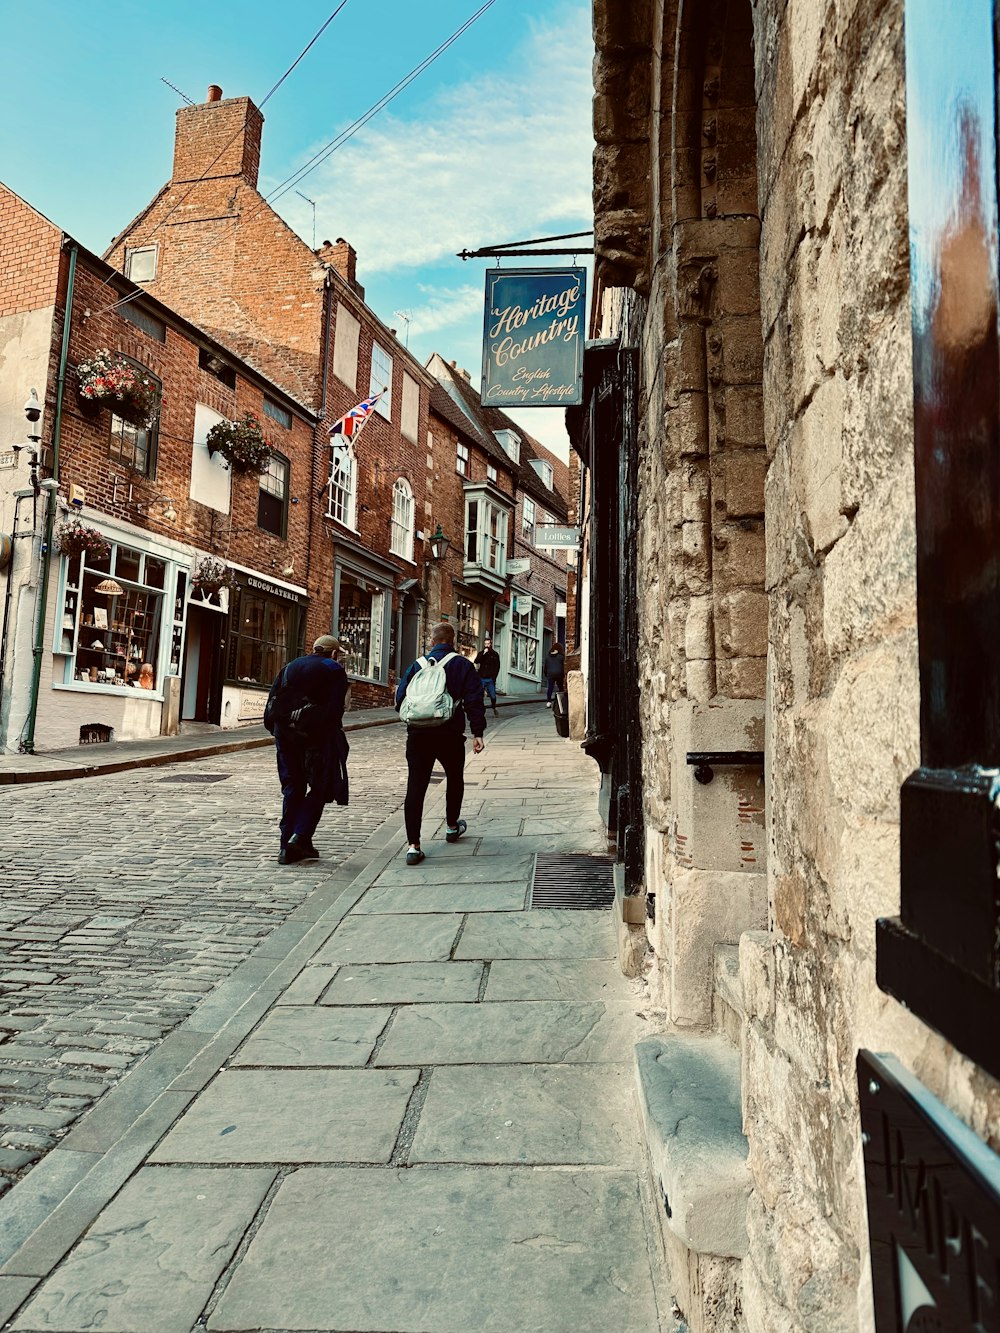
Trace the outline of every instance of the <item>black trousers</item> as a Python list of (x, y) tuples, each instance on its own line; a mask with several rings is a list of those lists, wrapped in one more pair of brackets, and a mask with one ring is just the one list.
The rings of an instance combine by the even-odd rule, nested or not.
[(408, 729), (406, 747), (408, 779), (404, 805), (404, 818), (407, 838), (410, 843), (419, 844), (424, 801), (435, 761), (440, 762), (446, 776), (446, 818), (449, 826), (454, 827), (460, 816), (464, 792), (465, 735), (447, 727), (439, 728)]

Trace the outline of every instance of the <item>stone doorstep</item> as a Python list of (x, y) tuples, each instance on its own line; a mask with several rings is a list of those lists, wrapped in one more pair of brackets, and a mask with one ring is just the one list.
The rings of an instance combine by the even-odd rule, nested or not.
[(741, 1259), (747, 1252), (746, 1212), (751, 1180), (747, 1163), (748, 1145), (742, 1132), (739, 1054), (723, 1036), (685, 1036), (666, 1034), (641, 1040), (635, 1047), (636, 1071), (641, 1112), (657, 1197), (666, 1212), (665, 1224), (691, 1252)]

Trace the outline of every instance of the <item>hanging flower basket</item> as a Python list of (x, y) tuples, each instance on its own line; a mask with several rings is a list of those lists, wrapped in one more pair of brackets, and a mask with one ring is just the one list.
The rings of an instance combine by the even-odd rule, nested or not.
[(214, 594), (224, 588), (234, 589), (239, 586), (235, 572), (224, 561), (212, 556), (203, 556), (198, 562), (191, 580), (192, 590), (204, 594)]
[(271, 454), (271, 449), (264, 437), (259, 417), (254, 413), (248, 412), (238, 419), (220, 422), (211, 428), (207, 435), (206, 442), (210, 455), (219, 454), (234, 472), (260, 475), (267, 470)]
[(139, 428), (147, 428), (156, 413), (159, 401), (159, 387), (155, 379), (125, 357), (103, 348), (78, 366), (79, 387), (78, 394), (81, 406), (85, 413), (107, 408), (123, 420)]
[(86, 554), (98, 562), (108, 557), (111, 550), (110, 544), (97, 529), (87, 526), (78, 520), (72, 520), (61, 525), (55, 532), (55, 545), (60, 554), (73, 558)]

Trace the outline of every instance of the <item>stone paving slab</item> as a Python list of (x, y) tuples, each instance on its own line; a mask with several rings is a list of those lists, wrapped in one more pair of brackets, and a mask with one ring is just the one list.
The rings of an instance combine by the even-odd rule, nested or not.
[(225, 1070), (205, 1091), (150, 1157), (151, 1162), (245, 1163), (268, 1162), (388, 1162), (417, 1076), (416, 1070)]
[(547, 1001), (530, 1003), (421, 1005), (399, 1011), (375, 1060), (377, 1066), (468, 1064), (617, 1062), (627, 1058), (639, 1032), (630, 1006)]
[(609, 913), (566, 909), (562, 910), (535, 910), (519, 914), (480, 914), (470, 917), (454, 955), (458, 959), (534, 959), (556, 958), (579, 959), (608, 959), (617, 957), (613, 923)]
[(329, 942), (314, 956), (313, 963), (317, 965), (345, 962), (383, 962), (444, 961), (448, 958), (463, 919), (461, 915), (410, 914), (394, 916), (371, 916), (352, 915), (342, 922)]
[(505, 1163), (622, 1166), (636, 1164), (636, 1115), (633, 1097), (631, 1064), (591, 1065), (516, 1065), (435, 1068), (409, 1157), (410, 1164), (437, 1162), (497, 1164)]
[(405, 889), (395, 884), (385, 884), (382, 880), (368, 892), (353, 910), (352, 915), (426, 913), (452, 913), (524, 911), (527, 885), (519, 880), (505, 885), (481, 882), (465, 883), (457, 882), (459, 867), (450, 866), (442, 869), (441, 879), (455, 878), (456, 882), (433, 884), (421, 883)]
[(278, 1066), (282, 1067), (364, 1066), (391, 1012), (389, 1008), (303, 1007), (281, 1007), (274, 1010), (255, 1030), (230, 1062), (231, 1066)]
[(616, 1329), (636, 1333), (655, 1333), (658, 1325), (636, 1176), (632, 1172), (422, 1167), (404, 1171), (316, 1170), (296, 1172), (282, 1184), (263, 1223), (207, 1326), (215, 1333), (239, 1333), (261, 1329), (313, 1330), (334, 1328), (363, 1333), (564, 1333)]
[[(467, 845), (467, 857), (463, 862), (450, 857), (447, 863), (449, 872), (465, 883), (494, 884), (514, 881), (525, 885), (532, 872), (532, 856), (515, 854), (516, 843), (513, 839), (505, 855), (492, 857), (487, 861), (472, 856), (473, 848)], [(414, 867), (407, 866), (401, 855), (399, 861), (389, 866), (378, 879), (379, 887), (409, 887), (440, 882), (444, 861), (433, 847), (424, 847), (427, 857), (424, 862)]]
[(104, 1211), (58, 1271), (43, 1284), (12, 1326), (24, 1330), (57, 1330), (68, 1333), (97, 1328), (123, 1333), (189, 1333), (274, 1179), (273, 1170), (229, 1171), (143, 1169)]
[(497, 960), (491, 965), (484, 998), (489, 1001), (567, 1000), (574, 1001), (628, 1001), (628, 985), (616, 961), (604, 960), (550, 959), (540, 960)]
[(322, 998), (322, 1004), (389, 1005), (443, 1002), (473, 1002), (477, 999), (484, 966), (477, 962), (461, 963), (344, 964)]

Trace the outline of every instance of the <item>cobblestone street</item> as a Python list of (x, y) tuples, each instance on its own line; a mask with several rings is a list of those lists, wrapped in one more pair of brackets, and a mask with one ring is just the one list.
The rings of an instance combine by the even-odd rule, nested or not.
[(287, 868), (276, 865), (280, 797), (271, 748), (63, 783), (2, 789), (4, 816), (0, 837), (0, 874), (4, 887), (0, 913), (0, 1193), (29, 1169), (103, 1093), (183, 1019), (401, 806), (405, 771), (402, 728), (384, 726), (351, 733), (351, 805), (327, 808), (317, 840), (324, 859)]

